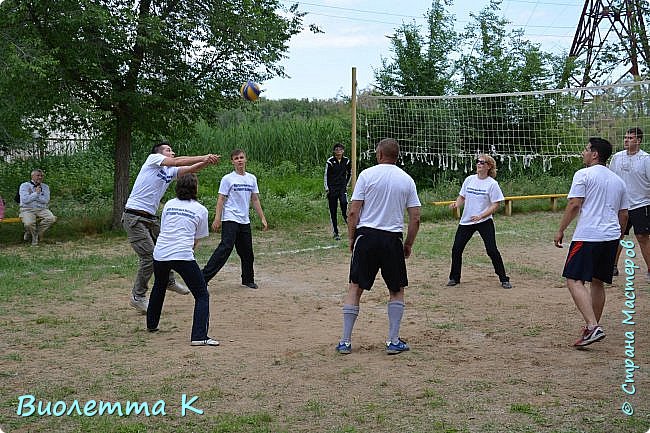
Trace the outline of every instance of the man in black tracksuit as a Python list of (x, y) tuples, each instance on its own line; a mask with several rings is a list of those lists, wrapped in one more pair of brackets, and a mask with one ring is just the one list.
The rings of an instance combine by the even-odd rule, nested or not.
[(329, 157), (326, 164), (324, 179), (324, 185), (327, 196), (333, 233), (333, 237), (337, 240), (340, 240), (337, 221), (337, 202), (340, 203), (342, 216), (347, 225), (347, 195), (346, 191), (351, 177), (351, 164), (350, 159), (344, 156), (344, 146), (338, 142), (333, 148), (333, 156)]

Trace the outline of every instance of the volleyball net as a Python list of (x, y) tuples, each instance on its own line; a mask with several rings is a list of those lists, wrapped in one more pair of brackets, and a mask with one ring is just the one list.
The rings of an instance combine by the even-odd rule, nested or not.
[(554, 161), (580, 157), (589, 137), (598, 136), (608, 139), (616, 150), (621, 150), (625, 131), (631, 127), (640, 127), (650, 135), (650, 80), (605, 86), (500, 94), (402, 97), (360, 95), (358, 99), (357, 122), (357, 138), (361, 158), (370, 158), (377, 143), (384, 138), (396, 138), (400, 144), (402, 164), (419, 162), (447, 170), (473, 171), (476, 155), (487, 153), (511, 169), (516, 163), (528, 168), (534, 161), (540, 161), (544, 170), (550, 169)]

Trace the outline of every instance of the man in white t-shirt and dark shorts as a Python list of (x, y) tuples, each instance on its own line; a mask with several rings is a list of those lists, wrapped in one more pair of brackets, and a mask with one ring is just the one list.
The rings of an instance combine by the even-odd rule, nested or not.
[[(628, 199), (624, 182), (613, 172), (604, 165), (612, 152), (612, 146), (607, 140), (592, 136), (583, 152), (583, 161), (587, 167), (577, 171), (574, 176), (568, 196), (568, 202), (557, 233), (554, 238), (555, 245), (561, 249), (565, 230), (574, 218), (579, 216), (562, 274), (567, 280), (567, 285), (572, 297), (586, 324), (579, 339), (573, 344), (577, 347), (583, 347), (605, 338), (605, 332), (599, 324), (605, 304), (605, 292), (604, 283), (611, 284), (615, 257), (621, 233), (621, 227), (626, 227), (628, 216)], [(590, 282), (590, 288), (586, 287), (585, 282)]]
[(246, 172), (246, 153), (240, 149), (236, 149), (231, 152), (231, 160), (234, 170), (221, 179), (212, 230), (217, 231), (221, 230), (221, 241), (202, 271), (207, 284), (224, 266), (235, 247), (241, 261), (241, 285), (254, 289), (258, 288), (254, 278), (254, 259), (249, 211), (251, 204), (261, 220), (263, 231), (268, 230), (268, 225), (260, 203), (257, 179), (253, 174)]
[[(162, 142), (154, 145), (149, 156), (141, 168), (133, 186), (122, 216), (122, 223), (131, 246), (139, 257), (139, 266), (129, 303), (134, 308), (143, 314), (147, 313), (148, 302), (146, 296), (148, 289), (148, 283), (153, 273), (153, 253), (156, 240), (160, 232), (160, 224), (156, 215), (161, 199), (172, 181), (176, 178), (185, 174), (197, 172), (208, 165), (218, 163), (220, 157), (212, 154), (197, 156), (176, 157), (169, 143)], [(190, 294), (189, 290), (176, 282), (174, 276), (170, 275), (170, 284), (168, 289), (183, 294)]]
[[(388, 338), (385, 345), (386, 354), (397, 354), (409, 350), (409, 346), (398, 336), (404, 309), (404, 290), (408, 283), (405, 259), (411, 255), (412, 247), (419, 229), (421, 204), (418, 197), (415, 183), (411, 177), (396, 165), (399, 155), (399, 145), (395, 139), (384, 139), (376, 146), (376, 157), (378, 164), (363, 171), (360, 175), (354, 189), (348, 215), (348, 234), (352, 256), (350, 268), (348, 292), (344, 300), (343, 311), (343, 335), (335, 349), (339, 354), (348, 354), (352, 352), (351, 338), (353, 327), (359, 313), (360, 298), (364, 291), (372, 288), (376, 276), (379, 269), (389, 291), (389, 301), (387, 305), (387, 312), (389, 321)], [(408, 226), (406, 238), (402, 243), (405, 208), (408, 214)]]
[[(640, 148), (643, 137), (643, 132), (639, 127), (627, 129), (624, 139), (624, 150), (614, 154), (608, 167), (623, 180), (626, 186), (629, 199), (629, 219), (622, 238), (630, 233), (630, 228), (634, 227), (634, 234), (647, 267), (646, 281), (650, 281), (650, 155)], [(623, 247), (619, 245), (614, 267), (614, 275), (618, 275), (617, 262)]]

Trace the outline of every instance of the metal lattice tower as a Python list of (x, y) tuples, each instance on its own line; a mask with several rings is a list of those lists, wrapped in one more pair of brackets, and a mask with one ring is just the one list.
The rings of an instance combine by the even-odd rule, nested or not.
[(648, 74), (648, 61), (650, 57), (650, 51), (644, 19), (644, 4), (647, 14), (647, 2), (640, 0), (585, 0), (582, 13), (569, 54), (570, 64), (580, 63), (580, 67), (572, 76), (565, 76), (563, 87), (582, 87), (603, 85), (647, 78)]

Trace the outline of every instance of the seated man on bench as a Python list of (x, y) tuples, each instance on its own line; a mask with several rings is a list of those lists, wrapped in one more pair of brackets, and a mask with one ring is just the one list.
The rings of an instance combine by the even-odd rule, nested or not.
[(36, 246), (43, 238), (44, 233), (57, 219), (48, 208), (50, 197), (50, 190), (47, 184), (43, 184), (44, 173), (41, 169), (36, 169), (31, 172), (31, 180), (21, 184), (19, 189), (20, 203), (20, 211), (19, 215), (25, 227), (24, 239), (27, 241), (31, 240), (31, 245)]

